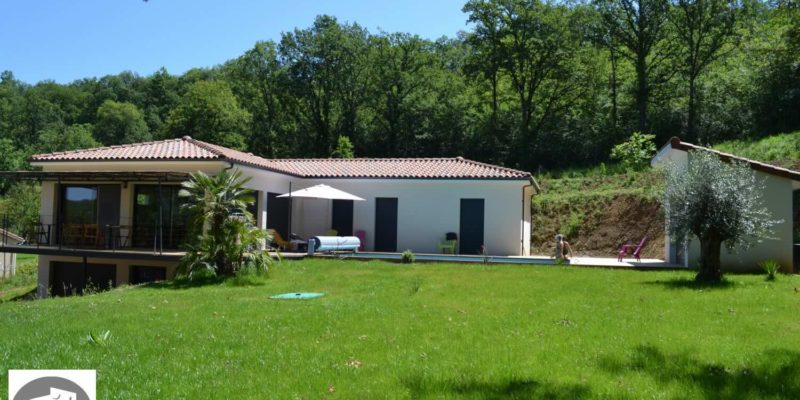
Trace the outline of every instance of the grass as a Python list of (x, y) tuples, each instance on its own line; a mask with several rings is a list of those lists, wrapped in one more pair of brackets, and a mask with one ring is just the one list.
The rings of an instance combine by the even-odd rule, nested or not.
[(32, 292), (36, 289), (37, 283), (38, 256), (29, 254), (17, 254), (17, 267), (15, 276), (4, 279), (0, 279), (0, 303), (18, 298)]
[(759, 140), (735, 140), (726, 142), (713, 146), (715, 149), (740, 156), (765, 162), (774, 163), (790, 168), (800, 168), (800, 131), (795, 132), (769, 136)]
[[(797, 317), (800, 277), (788, 276), (767, 284), (761, 276), (731, 276), (725, 286), (695, 286), (690, 272), (653, 272), (521, 266), (407, 265), (329, 260), (287, 262), (273, 269), (270, 277), (257, 286), (164, 284), (123, 288), (91, 296), (0, 304), (0, 359), (6, 368), (89, 368), (98, 370), (98, 398), (490, 398), (797, 398), (800, 394), (800, 321)], [(327, 292), (323, 298), (301, 301), (268, 300), (269, 295), (292, 291)], [(103, 346), (89, 344), (87, 335), (104, 335)], [(0, 373), (0, 387), (6, 387), (6, 373)]]

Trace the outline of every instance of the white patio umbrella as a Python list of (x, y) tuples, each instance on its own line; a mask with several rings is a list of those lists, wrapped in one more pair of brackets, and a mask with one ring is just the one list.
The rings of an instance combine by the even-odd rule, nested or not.
[(294, 197), (307, 198), (328, 199), (333, 200), (345, 200), (364, 201), (364, 199), (343, 191), (324, 184), (321, 184), (298, 190), (285, 194), (276, 197), (285, 198), (287, 197), (292, 198)]
[(302, 189), (301, 189), (277, 196), (280, 198), (290, 198), (289, 227), (290, 235), (292, 230), (291, 207), (291, 199), (295, 197), (304, 198), (309, 198), (335, 200), (342, 200), (365, 201), (365, 199), (359, 197), (336, 188), (323, 184), (321, 184)]

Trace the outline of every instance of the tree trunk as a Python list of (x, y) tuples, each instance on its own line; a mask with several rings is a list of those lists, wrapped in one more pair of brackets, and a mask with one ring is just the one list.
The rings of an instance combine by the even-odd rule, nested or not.
[(617, 133), (616, 131), (618, 124), (618, 109), (617, 76), (617, 61), (616, 52), (612, 44), (609, 47), (610, 52), (611, 68), (611, 83), (612, 109), (611, 114), (612, 126), (615, 134)]
[(697, 108), (696, 99), (697, 94), (696, 91), (696, 81), (695, 77), (690, 76), (688, 80), (689, 86), (688, 111), (687, 124), (687, 133), (688, 139), (696, 143), (697, 143), (696, 126), (697, 113), (696, 106)]
[(494, 68), (491, 73), (490, 79), (492, 94), (492, 123), (494, 129), (497, 117), (498, 105), (498, 69)]
[(636, 99), (638, 114), (638, 130), (642, 133), (646, 133), (646, 127), (647, 111), (649, 92), (647, 72), (647, 63), (644, 55), (640, 55), (637, 57), (636, 68), (637, 80)]
[(720, 282), (722, 278), (721, 264), (720, 259), (721, 244), (722, 242), (718, 235), (712, 233), (700, 238), (701, 253), (699, 271), (696, 277), (696, 281), (709, 282)]

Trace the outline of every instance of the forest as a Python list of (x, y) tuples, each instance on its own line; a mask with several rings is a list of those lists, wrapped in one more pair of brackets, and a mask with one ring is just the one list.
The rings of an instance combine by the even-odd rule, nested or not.
[(470, 0), (463, 7), (466, 29), (455, 36), (429, 40), (404, 32), (372, 32), (354, 22), (342, 22), (331, 16), (318, 16), (310, 26), (283, 33), (279, 41), (261, 41), (239, 56), (210, 68), (195, 68), (177, 76), (164, 69), (145, 77), (132, 72), (80, 79), (67, 84), (21, 82), (8, 70), (0, 78), (0, 170), (27, 169), (26, 159), (30, 154), (189, 136), (271, 158), (308, 157), (409, 157), (460, 156), (538, 173), (607, 162), (611, 148), (637, 131), (654, 135), (658, 146), (674, 135), (695, 143), (712, 144), (731, 139), (754, 139), (800, 128), (800, 10), (793, 1), (776, 2), (723, 0), (596, 0), (592, 1)]

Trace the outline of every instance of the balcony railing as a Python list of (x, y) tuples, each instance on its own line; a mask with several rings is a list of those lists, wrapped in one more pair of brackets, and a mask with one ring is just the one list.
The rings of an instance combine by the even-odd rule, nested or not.
[[(3, 246), (13, 245), (65, 249), (106, 250), (126, 250), (151, 251), (158, 254), (172, 250), (180, 250), (185, 242), (188, 234), (186, 226), (173, 224), (156, 224), (130, 220), (112, 224), (90, 223), (74, 223), (59, 222), (56, 216), (40, 215), (37, 222), (26, 222), (22, 219), (3, 213), (1, 222), (2, 232), (0, 239)], [(24, 239), (19, 243), (19, 238)]]

